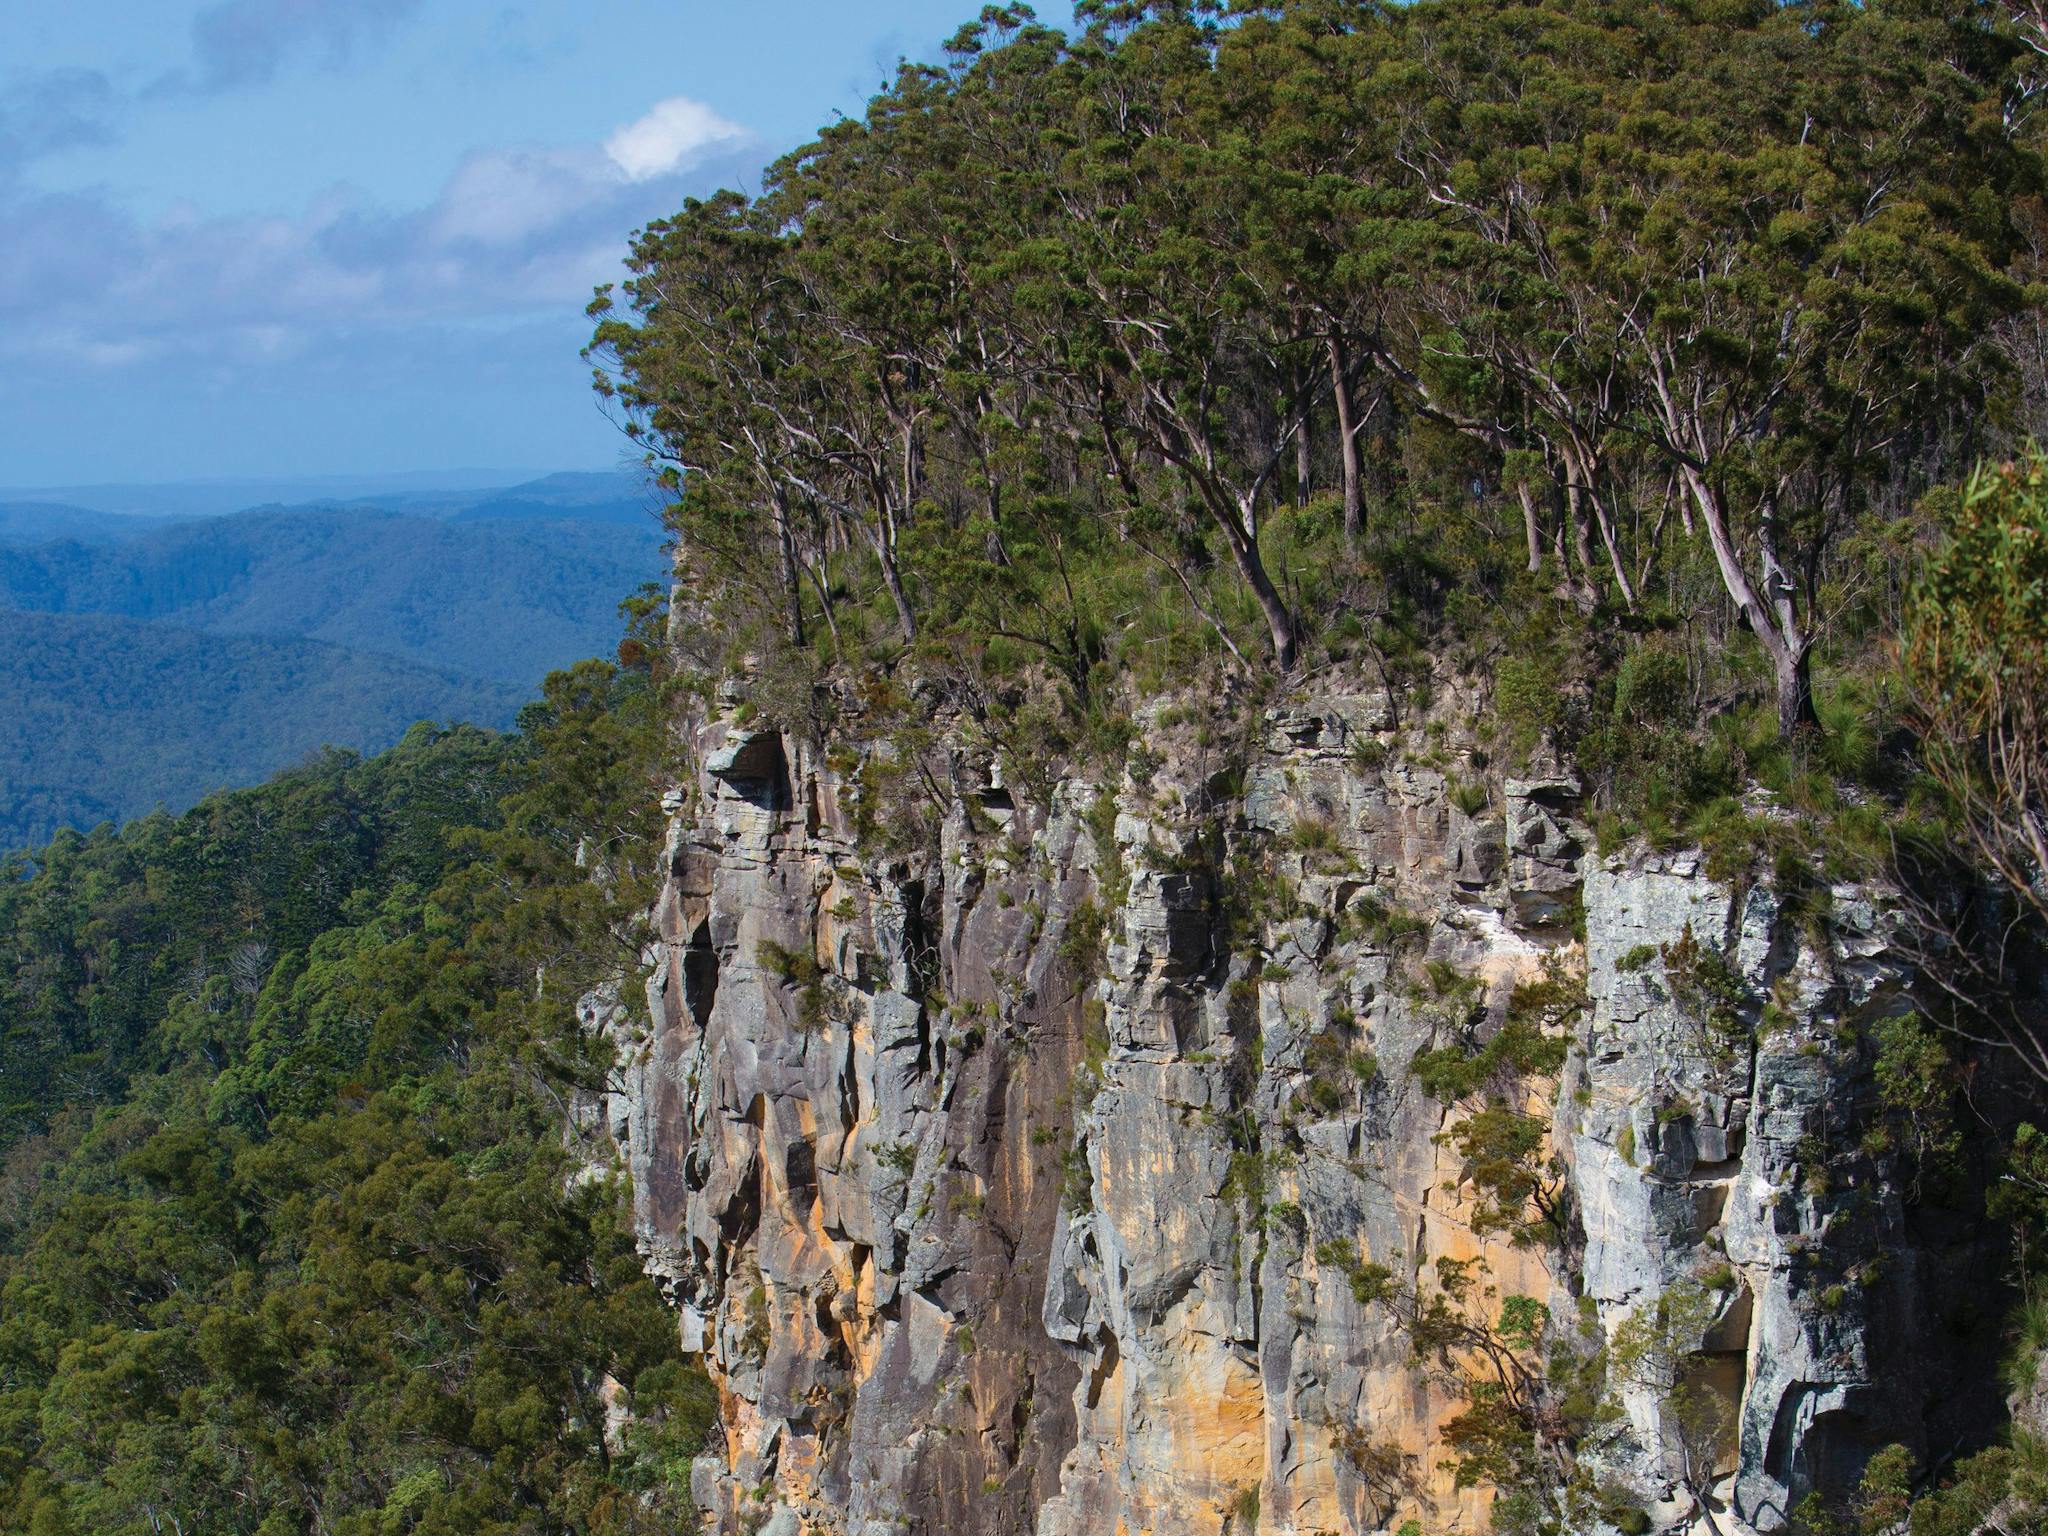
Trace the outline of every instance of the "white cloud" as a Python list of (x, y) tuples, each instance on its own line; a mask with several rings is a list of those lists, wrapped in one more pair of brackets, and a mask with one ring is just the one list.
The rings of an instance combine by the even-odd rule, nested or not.
[(639, 120), (618, 129), (606, 140), (604, 148), (612, 163), (630, 180), (637, 182), (672, 173), (710, 147), (730, 145), (746, 137), (745, 131), (704, 104), (687, 97), (672, 97), (658, 103)]
[(189, 204), (176, 204), (152, 220), (137, 219), (100, 192), (33, 196), (0, 183), (0, 363), (115, 371), (137, 367), (260, 366), (286, 358), (370, 360), (371, 348), (410, 328), (502, 327), (548, 316), (577, 319), (593, 284), (617, 275), (631, 229), (674, 211), (686, 197), (741, 178), (758, 163), (759, 145), (746, 131), (693, 104), (670, 101), (604, 144), (508, 147), (476, 151), (457, 166), (431, 203), (409, 210), (381, 209), (353, 188), (330, 187), (297, 216), (217, 217)]

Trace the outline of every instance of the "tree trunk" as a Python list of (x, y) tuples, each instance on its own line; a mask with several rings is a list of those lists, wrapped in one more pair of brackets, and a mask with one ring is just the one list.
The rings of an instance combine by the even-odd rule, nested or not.
[(1611, 521), (1598, 490), (1598, 462), (1593, 452), (1584, 450), (1568, 437), (1560, 444), (1568, 485), (1568, 499), (1574, 514), (1581, 559), (1587, 580), (1597, 590), (1603, 583), (1594, 570), (1590, 534), (1592, 526), (1598, 528), (1613, 578), (1628, 609), (1633, 612), (1636, 606), (1635, 596), (1621, 559)]
[(892, 555), (883, 555), (882, 566), (884, 580), (895, 607), (901, 635), (906, 643), (914, 643), (917, 635), (916, 623), (895, 562)]
[(1312, 444), (1310, 434), (1311, 404), (1307, 378), (1297, 365), (1292, 371), (1293, 394), (1297, 402), (1295, 438), (1295, 500), (1298, 508), (1305, 508), (1310, 500), (1312, 480)]
[(1533, 493), (1525, 481), (1517, 485), (1517, 491), (1524, 517), (1527, 558), (1527, 570), (1531, 573), (1541, 572), (1543, 553), (1540, 524)]
[(1297, 656), (1297, 636), (1294, 618), (1266, 571), (1255, 539), (1246, 530), (1251, 526), (1248, 515), (1239, 517), (1219, 516), (1218, 521), (1222, 526), (1240, 574), (1254, 593), (1267, 623), (1275, 661), (1281, 672), (1292, 672)]
[(1788, 742), (1803, 731), (1819, 731), (1819, 723), (1813, 700), (1810, 670), (1810, 641), (1791, 623), (1790, 594), (1782, 594), (1784, 627), (1760, 597), (1738, 555), (1718, 491), (1695, 465), (1681, 464), (1681, 471), (1707, 532), (1725, 588), (1751, 630), (1772, 660), (1777, 699), (1780, 740)]
[(1625, 564), (1620, 554), (1612, 520), (1605, 503), (1595, 491), (1588, 494), (1594, 508), (1604, 547), (1608, 555), (1613, 575), (1628, 611), (1633, 613), (1638, 606), (1635, 592), (1626, 572)]
[(1781, 741), (1790, 741), (1805, 732), (1819, 733), (1820, 725), (1814, 701), (1811, 677), (1811, 648), (1803, 645), (1774, 654), (1773, 659), (1777, 699), (1779, 733)]
[(1569, 525), (1571, 541), (1578, 568), (1583, 604), (1589, 607), (1596, 601), (1599, 582), (1591, 540), (1591, 528), (1583, 512), (1583, 498), (1575, 476), (1567, 466), (1567, 481), (1565, 491), (1566, 518)]
[(915, 643), (917, 628), (912, 608), (903, 585), (894, 552), (895, 530), (893, 518), (885, 514), (883, 525), (875, 530), (873, 542), (885, 584), (895, 606), (900, 632), (906, 644)]
[(784, 605), (784, 620), (788, 636), (795, 647), (802, 648), (805, 642), (802, 601), (790, 518), (786, 498), (778, 487), (774, 497), (774, 520), (778, 543), (779, 563)]
[(1338, 424), (1343, 500), (1343, 528), (1347, 546), (1355, 548), (1363, 532), (1361, 474), (1353, 406), (1344, 343), (1340, 337), (1333, 335), (1328, 342), (1333, 395)]

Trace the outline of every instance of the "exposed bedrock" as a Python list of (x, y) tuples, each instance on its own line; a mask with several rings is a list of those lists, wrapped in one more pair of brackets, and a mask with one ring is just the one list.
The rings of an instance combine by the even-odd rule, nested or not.
[[(1483, 1310), (1528, 1295), (1561, 1331), (1606, 1341), (1665, 1295), (1697, 1299), (1686, 1378), (1727, 1408), (1714, 1456), (1723, 1526), (1776, 1530), (1806, 1491), (1851, 1485), (1871, 1451), (1894, 1441), (1940, 1456), (1983, 1426), (2000, 1303), (1985, 1235), (1915, 1203), (1888, 1153), (1858, 1149), (1873, 1090), (1864, 1034), (1913, 999), (1884, 891), (1843, 887), (1788, 914), (1767, 888), (1712, 880), (1696, 853), (1596, 852), (1570, 766), (1480, 788), (1450, 688), (1429, 751), (1403, 756), (1394, 706), (1373, 690), (1302, 697), (1263, 712), (1249, 742), (1228, 750), (1170, 710), (1142, 722), (1141, 776), (1009, 784), (972, 731), (939, 721), (924, 770), (883, 740), (819, 747), (795, 734), (715, 720), (687, 733), (692, 771), (673, 793), (649, 1031), (630, 1041), (609, 1119), (633, 1173), (642, 1241), (721, 1388), (724, 1442), (696, 1464), (695, 1491), (715, 1531), (1120, 1534), (1484, 1530), (1491, 1492), (1455, 1486), (1444, 1427), (1465, 1405), (1362, 1276), (1427, 1288), (1443, 1260), (1472, 1262)], [(1541, 1119), (1536, 1168), (1555, 1230), (1523, 1243), (1450, 1131), (1473, 1106), (1425, 1093), (1410, 1060), (1460, 1040), (1476, 1051), (1543, 982), (1568, 1001), (1564, 1066), (1515, 1081), (1512, 1109)], [(1687, 1515), (1667, 1392), (1615, 1379), (1615, 1415), (1581, 1446), (1596, 1479), (1665, 1526)], [(933, 806), (938, 846), (890, 820)]]

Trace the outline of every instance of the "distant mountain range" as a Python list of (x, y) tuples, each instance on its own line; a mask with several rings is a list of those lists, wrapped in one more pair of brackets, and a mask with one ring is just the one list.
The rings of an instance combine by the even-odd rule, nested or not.
[(64, 540), (95, 544), (115, 542), (162, 527), (160, 520), (99, 511), (66, 504), (25, 501), (21, 502), (0, 502), (0, 546), (34, 545)]
[(665, 574), (658, 495), (633, 475), (561, 473), (509, 486), (433, 487), (206, 517), (165, 517), (44, 501), (0, 502), (0, 849), (42, 841), (57, 827), (128, 818), (160, 805), (180, 809), (211, 789), (260, 779), (326, 743), (377, 751), (421, 718), (505, 726), (549, 670), (615, 648), (620, 600)]
[[(503, 488), (527, 485), (545, 477), (538, 472), (476, 469), (413, 473), (231, 479), (150, 484), (93, 484), (29, 488), (0, 487), (0, 502), (52, 503), (94, 511), (151, 518), (216, 516), (266, 505), (358, 504), (379, 500), (398, 500), (422, 508), (441, 498), (494, 494)], [(622, 486), (638, 480), (634, 474), (598, 472), (597, 476)]]

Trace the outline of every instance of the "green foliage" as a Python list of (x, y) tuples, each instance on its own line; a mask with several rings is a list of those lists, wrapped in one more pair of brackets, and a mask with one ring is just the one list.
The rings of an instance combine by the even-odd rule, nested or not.
[(1912, 1191), (1917, 1194), (1924, 1177), (1951, 1172), (1962, 1149), (1962, 1137), (1954, 1118), (1954, 1098), (1958, 1077), (1946, 1038), (1921, 1015), (1908, 1014), (1882, 1020), (1872, 1032), (1878, 1048), (1873, 1067), (1883, 1117), (1874, 1135), (1879, 1144), (1872, 1148), (1873, 1137), (1866, 1137), (1866, 1148), (1889, 1151), (1894, 1146), (1908, 1157), (1913, 1171)]
[(1471, 1185), (1476, 1197), (1472, 1221), (1476, 1233), (1506, 1232), (1517, 1245), (1546, 1246), (1562, 1240), (1568, 1186), (1560, 1158), (1547, 1151), (1547, 1120), (1525, 1106), (1528, 1078), (1553, 1078), (1562, 1068), (1572, 1043), (1569, 1030), (1586, 1004), (1584, 978), (1552, 958), (1539, 976), (1518, 984), (1511, 992), (1504, 1021), (1483, 1044), (1473, 1045), (1468, 1033), (1477, 1017), (1477, 982), (1439, 965), (1427, 971), (1430, 988), (1439, 1000), (1451, 1000), (1467, 1039), (1417, 1054), (1410, 1062), (1411, 1075), (1427, 1095), (1449, 1104), (1472, 1101), (1438, 1136), (1461, 1156), (1460, 1182)]
[(1542, 1246), (1560, 1242), (1568, 1190), (1561, 1160), (1544, 1154), (1549, 1131), (1545, 1118), (1511, 1107), (1504, 1099), (1495, 1098), (1461, 1116), (1442, 1134), (1461, 1157), (1460, 1179), (1471, 1184), (1477, 1195), (1471, 1225), (1477, 1235), (1505, 1230), (1518, 1246)]
[[(327, 974), (345, 957), (319, 947), (323, 936), (350, 923), (376, 923), (380, 901), (397, 900), (384, 932), (417, 925), (417, 909), (451, 866), (455, 829), (490, 825), (519, 765), (519, 743), (469, 728), (440, 731), (420, 725), (389, 753), (367, 760), (331, 752), (258, 788), (218, 797), (179, 818), (159, 815), (84, 838), (70, 833), (0, 869), (0, 948), (9, 982), (0, 993), (0, 1152), (24, 1136), (50, 1131), (69, 1107), (119, 1102), (129, 1074), (176, 1052), (224, 1070), (230, 1053), (276, 1032), (309, 963)], [(369, 1032), (358, 1011), (315, 1029)]]
[[(1517, 1293), (1500, 1298), (1497, 1310), (1477, 1260), (1438, 1259), (1433, 1275), (1406, 1282), (1385, 1266), (1363, 1262), (1354, 1242), (1332, 1239), (1316, 1245), (1317, 1263), (1346, 1277), (1358, 1305), (1379, 1307), (1408, 1342), (1416, 1368), (1463, 1404), (1444, 1424), (1445, 1464), (1460, 1488), (1491, 1487), (1495, 1492), (1494, 1529), (1557, 1535), (1597, 1519), (1614, 1521), (1628, 1505), (1624, 1497), (1577, 1472), (1560, 1473), (1572, 1465), (1576, 1447), (1606, 1414), (1607, 1360), (1596, 1315), (1585, 1316), (1578, 1328), (1560, 1327), (1537, 1299)], [(1384, 1508), (1399, 1489), (1398, 1466), (1385, 1466), (1371, 1493)]]
[(1077, 1142), (1063, 1155), (1061, 1163), (1061, 1191), (1063, 1208), (1070, 1213), (1078, 1215), (1093, 1211), (1093, 1173), (1088, 1160), (1085, 1144)]
[(1753, 1003), (1748, 987), (1735, 967), (1719, 949), (1698, 939), (1689, 922), (1678, 940), (1660, 947), (1670, 996), (1690, 1022), (1696, 1048), (1708, 1059), (1719, 1062), (1732, 1060), (1737, 1049), (1749, 1040), (1751, 1029), (1747, 1014)]
[(900, 1177), (907, 1178), (914, 1169), (917, 1159), (917, 1149), (914, 1143), (906, 1139), (875, 1149), (872, 1155), (877, 1165), (893, 1171)]
[[(1914, 1502), (1910, 1519), (1910, 1536), (1976, 1536), (1990, 1527), (1993, 1514), (2002, 1514), (2008, 1523), (2018, 1517), (2036, 1517), (2048, 1504), (2048, 1479), (2042, 1454), (2032, 1442), (2024, 1441), (2014, 1446), (1995, 1446), (1958, 1462), (1937, 1489)], [(1815, 1526), (1817, 1536), (1834, 1536), (1837, 1527)]]
[(1363, 1308), (1386, 1298), (1393, 1284), (1393, 1272), (1384, 1266), (1364, 1262), (1355, 1243), (1331, 1238), (1318, 1245), (1314, 1253), (1318, 1264), (1334, 1271), (1345, 1278), (1355, 1301)]
[(1369, 1088), (1378, 1079), (1378, 1062), (1372, 1053), (1358, 1048), (1350, 1042), (1351, 1029), (1334, 1023), (1330, 1028), (1311, 1037), (1304, 1050), (1303, 1069), (1307, 1079), (1298, 1101), (1315, 1115), (1328, 1116), (1336, 1114), (1358, 1093)]
[[(621, 1533), (670, 1529), (688, 1507), (688, 1467), (715, 1409), (703, 1375), (678, 1356), (673, 1318), (642, 1271), (616, 1181), (580, 1179), (559, 1118), (564, 1093), (602, 1081), (610, 1047), (581, 1033), (575, 999), (634, 964), (651, 876), (657, 702), (646, 678), (590, 663), (553, 679), (517, 742), (424, 730), (370, 763), (343, 759), (110, 836), (60, 840), (0, 889), (5, 934), (35, 987), (10, 995), (11, 1029), (67, 1029), (104, 1064), (89, 1098), (24, 1082), (10, 1065), (10, 1091), (50, 1114), (15, 1117), (0, 1268), (0, 1531), (431, 1532), (544, 1529)], [(609, 1379), (635, 1414), (617, 1445), (605, 1443)]]
[(2017, 462), (1975, 471), (1951, 505), (1946, 538), (1913, 594), (1904, 646), (1906, 669), (1926, 728), (1926, 761), (1960, 815), (1975, 848), (2039, 924), (2048, 921), (2048, 895), (2041, 884), (2048, 846), (2040, 786), (2048, 780), (2048, 551), (2048, 453), (2034, 443)]
[(495, 728), (510, 725), (528, 689), (459, 675), (401, 659), (302, 639), (207, 633), (117, 619), (0, 611), (0, 852), (54, 839), (65, 826), (87, 831), (104, 822), (140, 818), (159, 808), (181, 811), (223, 783), (252, 781), (316, 758), (333, 746), (373, 752), (388, 747), (421, 719), (470, 720)]
[(1072, 37), (1003, 9), (962, 31), (938, 65), (905, 64), (874, 101), (769, 169), (758, 197), (726, 191), (649, 225), (632, 247), (629, 281), (593, 300), (595, 386), (674, 488), (687, 586), (728, 653), (915, 664), (973, 687), (995, 730), (1098, 761), (1120, 758), (1135, 698), (1226, 668), (1256, 686), (1312, 660), (1360, 664), (1406, 709), (1424, 695), (1433, 659), (1493, 676), (1504, 761), (1588, 737), (1609, 804), (1664, 830), (1735, 785), (1747, 765), (1717, 720), (1763, 712), (1772, 738), (1794, 747), (1821, 722), (1813, 663), (1824, 628), (1859, 665), (1902, 587), (1903, 524), (1931, 475), (1953, 474), (1999, 385), (1993, 336), (2029, 296), (2003, 272), (2019, 241), (2003, 210), (2034, 175), (2027, 149), (1969, 125), (1995, 117), (2019, 41), (1939, 12), (1847, 9), (1814, 26), (1799, 8), (1656, 9), (1648, 23), (1588, 4), (1512, 13), (1478, 0), (1400, 6), (1100, 7)]
[(1107, 916), (1094, 900), (1083, 898), (1070, 914), (1061, 940), (1060, 953), (1084, 982), (1091, 981), (1101, 974), (1104, 967), (1108, 928)]
[[(1447, 1103), (1472, 1096), (1492, 1084), (1502, 1085), (1523, 1077), (1553, 1077), (1562, 1067), (1571, 1043), (1568, 1035), (1559, 1032), (1585, 1004), (1584, 981), (1553, 965), (1540, 979), (1518, 985), (1511, 995), (1507, 1015), (1501, 1027), (1481, 1045), (1453, 1044), (1416, 1054), (1409, 1068), (1426, 1095)], [(1473, 990), (1447, 986), (1439, 989), (1438, 996), (1474, 997)]]
[(1260, 1512), (1260, 1494), (1256, 1484), (1240, 1489), (1231, 1501), (1229, 1509), (1230, 1529), (1240, 1532), (1253, 1532), (1257, 1530)]
[(844, 990), (843, 982), (820, 962), (810, 948), (791, 950), (772, 940), (762, 939), (757, 944), (756, 961), (783, 983), (796, 991), (798, 1003), (797, 1022), (802, 1029), (811, 1032), (822, 1030), (837, 1017)]

